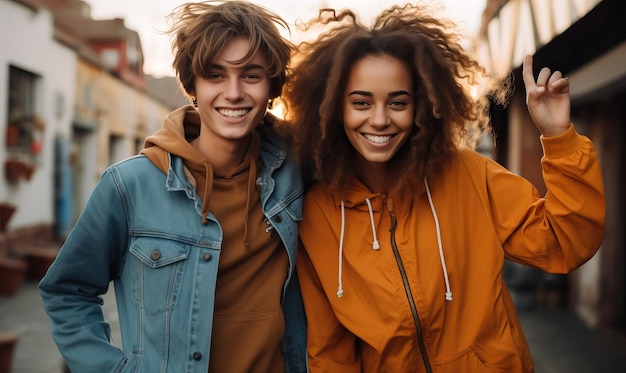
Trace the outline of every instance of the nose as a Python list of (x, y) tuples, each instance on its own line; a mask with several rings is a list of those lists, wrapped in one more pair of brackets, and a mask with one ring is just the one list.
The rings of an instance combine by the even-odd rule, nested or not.
[(385, 105), (377, 105), (373, 111), (370, 121), (371, 125), (374, 127), (380, 128), (388, 126), (390, 123), (390, 118), (387, 112)]
[(244, 95), (243, 94), (242, 83), (238, 80), (240, 79), (229, 79), (225, 88), (225, 90), (224, 95), (226, 99), (231, 100), (238, 100), (242, 99)]

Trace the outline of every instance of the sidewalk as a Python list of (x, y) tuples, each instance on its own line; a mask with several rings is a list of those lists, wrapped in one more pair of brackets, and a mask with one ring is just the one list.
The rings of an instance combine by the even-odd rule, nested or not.
[[(38, 292), (36, 282), (32, 280), (26, 280), (16, 296), (0, 296), (0, 331), (7, 331), (19, 336), (10, 372), (0, 372), (1, 373), (65, 373), (63, 360), (56, 347), (50, 333), (49, 320), (43, 308), (42, 302)], [(117, 319), (117, 312), (112, 290), (104, 296), (105, 304), (102, 312), (112, 325), (112, 338), (116, 341), (121, 341)]]
[[(536, 364), (536, 373), (605, 373), (622, 372), (626, 366), (626, 336), (598, 329), (590, 330), (570, 311), (536, 308), (532, 310), (520, 312), (520, 318)], [(15, 333), (20, 337), (14, 356), (11, 373), (63, 373), (63, 362), (50, 335), (49, 322), (44, 310), (34, 281), (28, 281), (22, 285), (18, 294), (12, 297), (0, 296), (0, 330)], [(112, 290), (105, 297), (104, 315), (112, 323), (114, 340), (120, 341), (119, 326)]]
[(626, 371), (626, 335), (613, 331), (598, 329), (589, 329), (572, 311), (538, 307), (528, 311), (519, 312), (520, 320), (531, 350), (537, 373), (616, 373)]

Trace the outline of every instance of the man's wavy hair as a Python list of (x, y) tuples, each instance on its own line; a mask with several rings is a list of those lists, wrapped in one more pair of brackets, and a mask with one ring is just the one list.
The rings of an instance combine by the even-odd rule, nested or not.
[[(286, 118), (292, 123), (295, 138), (303, 160), (307, 184), (321, 182), (331, 191), (341, 192), (351, 178), (359, 173), (355, 160), (356, 152), (344, 133), (342, 109), (347, 81), (352, 67), (361, 59), (367, 56), (389, 55), (403, 61), (411, 73), (414, 93), (415, 123), (410, 138), (391, 161), (396, 190), (416, 187), (456, 150), (462, 146), (474, 147), (479, 137), (490, 130), (489, 119), (489, 95), (474, 98), (470, 95), (470, 87), (486, 81), (488, 77), (484, 68), (467, 54), (461, 44), (461, 35), (446, 30), (456, 30), (456, 25), (449, 20), (433, 18), (426, 7), (408, 4), (404, 6), (394, 6), (382, 12), (374, 21), (371, 27), (365, 27), (351, 10), (321, 9), (318, 17), (302, 25), (304, 29), (319, 28), (325, 30), (313, 41), (301, 42), (293, 59), (292, 73), (285, 87), (283, 97), (286, 102)], [(503, 84), (500, 92), (492, 91), (491, 96), (503, 103), (507, 97)]]
[(189, 97), (195, 92), (195, 81), (197, 77), (207, 78), (216, 55), (231, 41), (237, 37), (248, 37), (252, 47), (241, 60), (232, 63), (243, 64), (249, 62), (258, 51), (266, 58), (268, 65), (268, 73), (270, 77), (270, 99), (280, 96), (288, 71), (288, 65), (294, 46), (289, 40), (280, 34), (280, 27), (289, 33), (290, 29), (285, 20), (267, 8), (244, 1), (206, 1), (194, 3), (187, 3), (179, 6), (167, 17), (174, 22), (168, 32), (172, 41), (172, 50), (174, 54), (173, 66), (182, 88)]

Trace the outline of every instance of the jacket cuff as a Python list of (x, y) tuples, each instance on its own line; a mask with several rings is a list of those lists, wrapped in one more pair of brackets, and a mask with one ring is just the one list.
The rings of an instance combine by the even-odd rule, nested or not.
[(545, 158), (554, 159), (565, 157), (577, 151), (580, 147), (583, 141), (583, 137), (579, 134), (577, 132), (571, 123), (570, 126), (565, 132), (556, 136), (545, 137), (541, 134), (540, 138)]

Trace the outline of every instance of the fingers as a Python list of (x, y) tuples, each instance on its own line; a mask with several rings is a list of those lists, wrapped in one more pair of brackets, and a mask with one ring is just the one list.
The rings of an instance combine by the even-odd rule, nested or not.
[(537, 79), (537, 83), (536, 83), (538, 87), (545, 87), (548, 83), (548, 82), (551, 77), (551, 71), (548, 67), (543, 67), (540, 71), (540, 72)]
[(552, 86), (553, 84), (563, 77), (562, 73), (560, 71), (556, 71), (549, 77), (548, 81), (548, 85)]
[(569, 81), (567, 77), (560, 74), (557, 77), (555, 72), (549, 82), (549, 90), (555, 93), (568, 93), (569, 91)]
[(546, 91), (569, 91), (569, 82), (559, 70), (552, 72), (548, 67), (543, 67), (540, 71), (536, 80), (535, 80), (533, 72), (533, 59), (532, 55), (526, 55), (523, 63), (522, 72), (523, 80), (526, 88), (527, 98), (532, 93), (541, 95)]
[(522, 73), (523, 79), (527, 92), (532, 89), (536, 86), (533, 72), (533, 68), (532, 63), (533, 63), (533, 59), (532, 55), (526, 55), (523, 62)]

